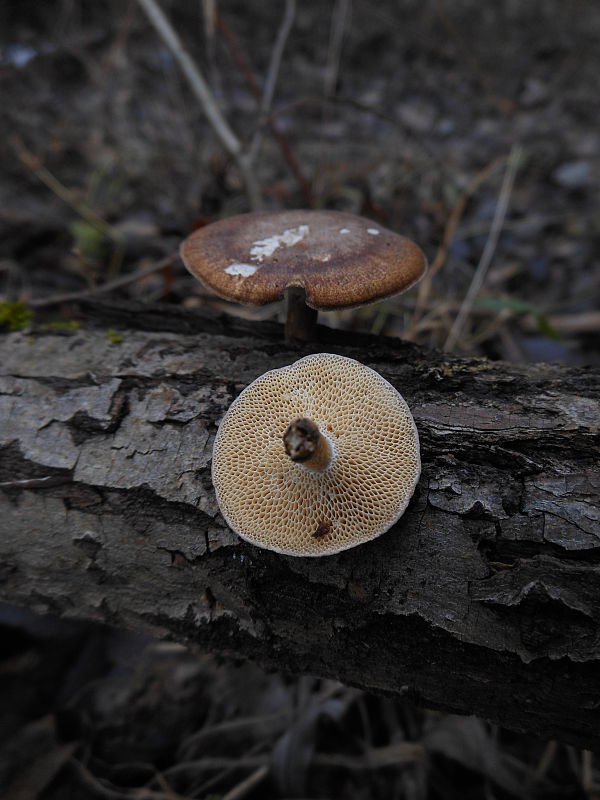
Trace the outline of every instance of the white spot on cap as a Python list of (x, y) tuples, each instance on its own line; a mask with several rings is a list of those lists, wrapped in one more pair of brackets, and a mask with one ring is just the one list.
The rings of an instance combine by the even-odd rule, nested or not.
[(378, 229), (374, 228), (368, 228), (367, 231), (368, 234), (373, 235), (379, 235), (380, 231)]
[(230, 275), (235, 276), (240, 276), (245, 278), (251, 276), (257, 271), (258, 267), (254, 265), (243, 263), (233, 263), (226, 268), (225, 267), (225, 272)]
[(347, 228), (345, 227), (341, 229), (340, 229), (339, 233), (342, 234), (349, 234), (350, 232), (351, 231)]
[(281, 246), (291, 247), (299, 242), (309, 234), (309, 225), (301, 225), (293, 229), (287, 229), (281, 234), (271, 236), (262, 240), (255, 241), (250, 251), (251, 259), (261, 262), (265, 257), (269, 257)]

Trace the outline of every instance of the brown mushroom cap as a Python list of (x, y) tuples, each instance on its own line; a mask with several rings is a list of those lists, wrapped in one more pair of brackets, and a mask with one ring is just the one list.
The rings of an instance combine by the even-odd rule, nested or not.
[(324, 310), (361, 305), (406, 290), (423, 276), (427, 267), (425, 256), (417, 245), (408, 239), (362, 217), (342, 212), (293, 210), (270, 213), (258, 212), (226, 218), (198, 230), (189, 236), (181, 245), (181, 257), (190, 272), (220, 296), (243, 303), (261, 305), (280, 299), (287, 287), (297, 286), (305, 289), (307, 305)]
[[(398, 391), (375, 371), (350, 358), (329, 354), (314, 354), (286, 367), (269, 371), (248, 386), (231, 405), (221, 423), (214, 443), (212, 473), (218, 504), (229, 526), (245, 539), (258, 546), (289, 555), (314, 556), (335, 553), (373, 539), (386, 531), (403, 513), (413, 493), (420, 474), (419, 438), (411, 413)], [(282, 439), (290, 422), (298, 417), (313, 420), (330, 445), (331, 459), (327, 467), (316, 471), (292, 460), (286, 452)]]

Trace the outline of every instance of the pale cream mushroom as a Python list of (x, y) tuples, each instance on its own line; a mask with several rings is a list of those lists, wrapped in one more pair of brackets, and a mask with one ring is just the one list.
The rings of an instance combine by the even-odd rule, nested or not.
[(289, 366), (267, 372), (247, 387), (231, 405), (220, 425), (213, 449), (212, 475), (219, 506), (228, 525), (243, 538), (256, 545), (288, 555), (315, 556), (335, 553), (370, 540), (387, 531), (405, 511), (421, 473), (418, 433), (409, 408), (399, 392), (377, 372), (353, 359), (327, 353), (307, 356)]

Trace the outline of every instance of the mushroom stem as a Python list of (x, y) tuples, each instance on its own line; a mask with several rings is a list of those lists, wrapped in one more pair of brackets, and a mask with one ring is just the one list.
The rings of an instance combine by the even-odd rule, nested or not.
[(314, 421), (308, 418), (298, 418), (289, 425), (284, 434), (283, 439), (286, 452), (294, 462), (299, 463), (311, 470), (317, 472), (323, 471), (329, 466), (332, 456), (331, 444), (325, 436), (321, 434), (317, 425)]
[(305, 290), (301, 287), (293, 286), (287, 288), (284, 293), (285, 297), (286, 322), (285, 329), (285, 334), (286, 340), (291, 340), (310, 341), (316, 339), (317, 311), (307, 305), (305, 301), (306, 295)]

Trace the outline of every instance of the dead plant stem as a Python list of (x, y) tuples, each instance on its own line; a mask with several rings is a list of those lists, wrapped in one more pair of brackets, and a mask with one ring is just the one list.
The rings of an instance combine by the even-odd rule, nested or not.
[[(274, 114), (270, 113), (266, 116), (265, 121), (278, 145), (284, 158), (303, 193), (306, 205), (311, 209), (315, 205), (310, 184), (301, 169), (287, 138), (279, 128)], [(244, 77), (248, 86), (256, 99), (260, 103), (262, 95), (260, 89), (247, 60), (226, 21), (221, 14), (217, 14), (217, 25), (224, 38), (233, 58)]]
[(178, 253), (174, 253), (149, 266), (107, 282), (99, 286), (84, 290), (54, 295), (46, 298), (41, 298), (30, 301), (28, 304), (31, 308), (40, 308), (84, 299), (109, 292), (135, 282), (140, 279), (165, 269), (169, 267), (177, 261), (178, 257)]
[(456, 228), (465, 211), (470, 198), (498, 167), (504, 160), (504, 158), (496, 158), (477, 173), (470, 181), (454, 206), (446, 224), (440, 245), (426, 275), (419, 285), (416, 304), (410, 327), (411, 334), (408, 338), (413, 338), (413, 330), (419, 322), (429, 299), (433, 279), (444, 265), (455, 234)]
[(73, 191), (67, 187), (43, 165), (39, 157), (30, 151), (18, 136), (13, 136), (10, 141), (17, 156), (22, 165), (31, 172), (57, 196), (73, 209), (84, 220), (102, 234), (108, 236), (113, 242), (122, 243), (122, 237), (120, 233), (89, 207), (75, 198)]
[(346, 23), (350, 7), (350, 0), (336, 0), (332, 16), (325, 77), (324, 93), (327, 98), (334, 96), (339, 73), (342, 46)]
[(222, 800), (241, 800), (254, 790), (266, 778), (269, 773), (269, 765), (263, 765), (258, 768), (246, 778), (235, 786), (222, 797)]
[[(283, 18), (276, 37), (272, 52), (260, 108), (261, 118), (266, 119), (271, 109), (276, 85), (285, 46), (294, 22), (296, 9), (296, 0), (286, 0)], [(254, 163), (262, 142), (264, 126), (260, 125), (254, 135), (249, 150), (249, 163)]]
[(224, 148), (235, 162), (243, 178), (251, 208), (256, 211), (262, 207), (262, 200), (257, 179), (250, 165), (247, 154), (243, 152), (241, 143), (221, 112), (203, 75), (184, 47), (182, 42), (156, 0), (138, 0), (151, 23), (179, 65), (189, 85), (202, 107), (213, 129)]
[(444, 351), (452, 350), (463, 331), (464, 326), (483, 284), (494, 255), (506, 214), (516, 174), (522, 153), (522, 148), (516, 144), (512, 146), (488, 238), (469, 288), (444, 344)]

